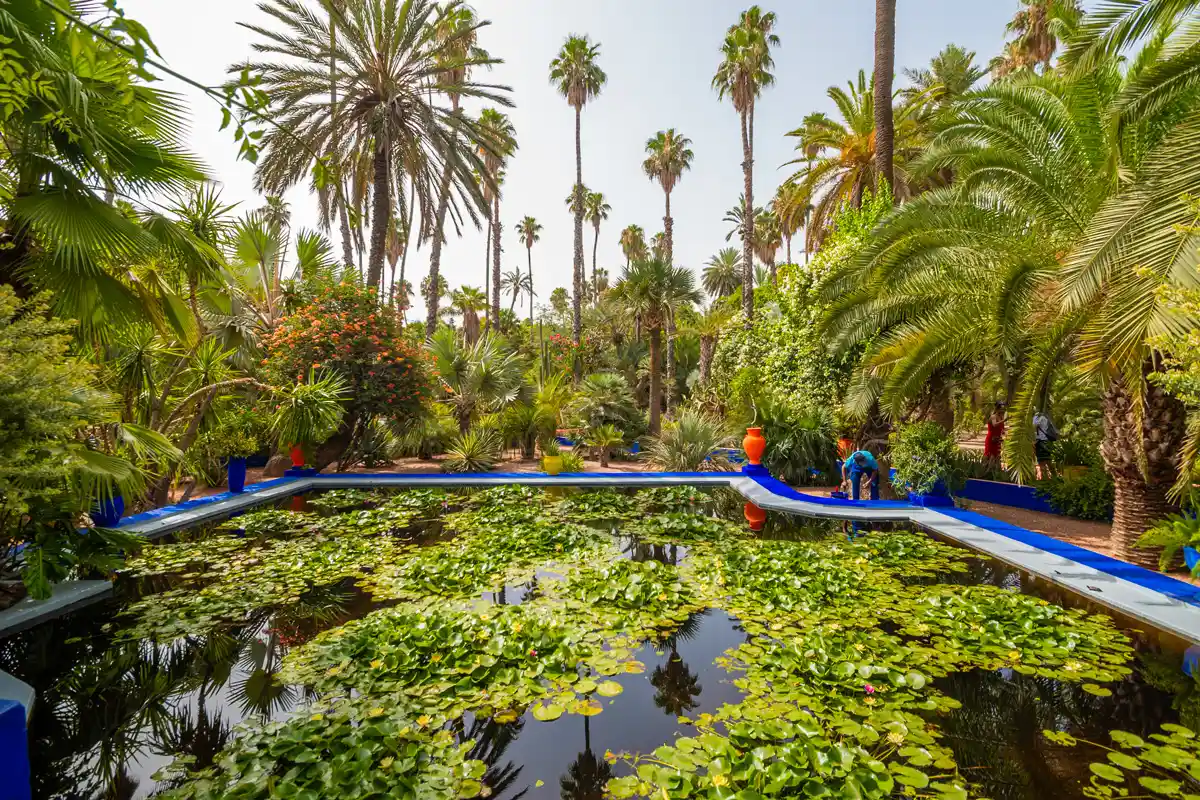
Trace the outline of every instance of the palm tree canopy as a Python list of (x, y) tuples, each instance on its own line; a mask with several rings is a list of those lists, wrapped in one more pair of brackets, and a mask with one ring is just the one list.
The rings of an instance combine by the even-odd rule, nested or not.
[(721, 298), (731, 295), (741, 286), (742, 278), (742, 253), (738, 248), (729, 247), (721, 250), (708, 261), (703, 272), (702, 281), (705, 291), (714, 298)]
[(532, 248), (533, 244), (540, 240), (540, 234), (544, 227), (532, 216), (526, 216), (516, 224), (515, 231), (522, 239), (524, 246), (528, 249)]
[(629, 261), (640, 260), (646, 256), (647, 249), (644, 231), (640, 225), (632, 224), (622, 230), (619, 242), (623, 253)]
[(694, 286), (694, 277), (691, 271), (685, 268), (672, 267), (659, 257), (635, 262), (625, 269), (620, 280), (613, 290), (614, 297), (622, 304), (649, 330), (662, 329), (668, 317), (681, 308), (690, 306), (699, 301), (700, 297)]
[(598, 228), (603, 221), (607, 220), (612, 207), (606, 202), (604, 194), (600, 192), (586, 192), (584, 202), (584, 216), (594, 227)]
[[(727, 234), (724, 240), (729, 241), (735, 236), (741, 237), (745, 230), (744, 220), (745, 218), (745, 194), (740, 194), (737, 203), (726, 212), (723, 221), (729, 223), (733, 226)], [(758, 215), (762, 213), (763, 209), (759, 206), (754, 209), (756, 220)]]
[(514, 126), (507, 115), (493, 108), (485, 108), (479, 115), (479, 128), (488, 146), (480, 148), (480, 154), (484, 160), (485, 167), (493, 176), (497, 175), (501, 167), (518, 148)]
[(658, 133), (646, 142), (647, 157), (643, 163), (643, 170), (649, 179), (658, 181), (666, 193), (670, 194), (684, 171), (690, 169), (694, 155), (691, 149), (691, 140), (680, 134), (673, 128)]
[(905, 74), (914, 85), (902, 91), (903, 96), (910, 101), (922, 95), (928, 96), (944, 107), (966, 94), (987, 74), (986, 70), (975, 63), (976, 53), (953, 43), (948, 45), (932, 60), (929, 69), (906, 69)]
[(580, 109), (598, 94), (607, 80), (607, 76), (597, 63), (600, 49), (599, 43), (592, 43), (588, 36), (572, 35), (568, 36), (557, 56), (550, 62), (550, 81), (573, 108)]
[(720, 98), (730, 97), (736, 110), (740, 113), (744, 113), (764, 88), (774, 85), (774, 76), (770, 71), (774, 65), (770, 48), (779, 44), (779, 37), (772, 32), (777, 20), (775, 13), (764, 13), (759, 6), (753, 6), (742, 13), (738, 23), (730, 27), (721, 46), (722, 60), (712, 81), (712, 85)]

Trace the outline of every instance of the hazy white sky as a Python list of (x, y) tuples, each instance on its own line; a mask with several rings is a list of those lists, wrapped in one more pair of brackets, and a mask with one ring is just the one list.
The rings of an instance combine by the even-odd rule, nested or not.
[[(646, 139), (672, 126), (692, 139), (696, 160), (672, 196), (676, 262), (697, 270), (724, 242), (728, 226), (720, 221), (742, 190), (738, 117), (709, 87), (723, 34), (748, 0), (473, 0), (478, 14), (494, 23), (481, 33), (481, 45), (504, 61), (489, 78), (512, 87), (515, 108), (510, 110), (520, 146), (508, 169), (502, 204), (504, 269), (525, 264), (525, 251), (512, 227), (524, 214), (534, 215), (546, 228), (533, 251), (534, 282), (541, 304), (553, 286), (570, 286), (573, 220), (563, 204), (574, 178), (573, 112), (548, 82), (548, 65), (568, 33), (586, 33), (601, 44), (600, 61), (609, 82), (583, 115), (583, 180), (593, 190), (604, 192), (613, 210), (600, 235), (599, 264), (616, 276), (624, 262), (617, 240), (622, 227), (637, 222), (651, 235), (662, 228), (663, 194), (641, 171)], [(874, 0), (778, 0), (762, 4), (778, 14), (782, 45), (775, 56), (777, 84), (760, 101), (756, 129), (756, 202), (767, 200), (792, 168), (780, 168), (792, 155), (792, 140), (783, 136), (812, 111), (836, 111), (824, 92), (832, 84), (843, 84), (872, 65)], [(122, 0), (127, 13), (148, 27), (170, 67), (209, 85), (222, 82), (226, 65), (248, 58), (253, 35), (237, 23), (262, 21), (265, 17), (250, 0)], [(984, 64), (1002, 47), (1005, 25), (1019, 6), (1017, 0), (898, 0), (897, 68), (924, 66), (948, 42), (974, 50)], [(252, 190), (252, 165), (236, 160), (237, 149), (228, 130), (219, 132), (220, 112), (214, 102), (169, 80), (163, 85), (183, 92), (191, 108), (191, 144), (223, 186), (223, 197), (252, 209), (263, 202)], [(484, 285), (484, 232), (471, 230), (444, 249), (443, 271), (452, 285)], [(315, 200), (299, 189), (288, 195), (295, 225), (315, 225)], [(408, 273), (415, 285), (428, 269), (427, 251), (409, 255)], [(585, 226), (585, 241), (590, 271), (592, 231)]]

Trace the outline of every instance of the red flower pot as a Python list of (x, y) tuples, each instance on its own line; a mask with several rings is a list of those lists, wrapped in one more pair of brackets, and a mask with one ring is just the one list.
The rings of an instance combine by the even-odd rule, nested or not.
[(299, 445), (293, 445), (290, 451), (290, 456), (293, 467), (303, 467), (305, 464), (305, 458), (302, 447)]
[(761, 465), (762, 457), (765, 451), (766, 441), (762, 434), (762, 429), (757, 427), (747, 428), (747, 433), (743, 441), (743, 447), (750, 465)]

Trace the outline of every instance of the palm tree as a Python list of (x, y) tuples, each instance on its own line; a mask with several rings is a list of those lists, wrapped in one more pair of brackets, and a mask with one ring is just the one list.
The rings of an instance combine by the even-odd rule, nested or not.
[(894, 140), (895, 136), (892, 98), (895, 67), (896, 16), (896, 0), (876, 0), (874, 83), (874, 103), (876, 174), (876, 189), (885, 185), (890, 187), (894, 184), (893, 163)]
[(691, 140), (679, 134), (672, 128), (658, 133), (646, 142), (647, 157), (643, 164), (643, 168), (648, 178), (658, 181), (664, 191), (665, 201), (664, 231), (665, 235), (665, 258), (668, 263), (673, 263), (673, 222), (670, 203), (671, 194), (684, 171), (690, 169), (694, 154), (690, 148)]
[[(874, 103), (874, 94), (865, 72), (860, 71), (856, 82), (848, 83), (848, 92), (840, 87), (830, 87), (828, 95), (838, 107), (843, 121), (836, 121), (823, 113), (811, 114), (805, 118), (801, 127), (786, 135), (797, 138), (796, 149), (800, 155), (793, 163), (808, 164), (789, 179), (799, 184), (802, 195), (809, 203), (817, 197), (811, 219), (814, 241), (819, 244), (828, 231), (834, 215), (844, 205), (860, 206), (865, 191), (878, 184)], [(897, 199), (910, 195), (909, 162), (919, 154), (923, 141), (917, 113), (923, 105), (921, 99), (901, 104), (894, 112), (895, 129), (892, 190)]]
[(516, 226), (516, 232), (520, 235), (527, 250), (527, 257), (530, 301), (529, 308), (529, 319), (532, 332), (534, 307), (534, 298), (531, 255), (532, 247), (540, 238), (540, 233), (543, 229), (542, 225), (532, 216), (525, 216)]
[(510, 305), (510, 313), (515, 313), (515, 306), (519, 297), (522, 292), (532, 294), (532, 288), (530, 277), (517, 268), (513, 268), (502, 277), (501, 286), (509, 291), (512, 299)]
[(488, 307), (487, 299), (483, 292), (477, 287), (464, 286), (452, 292), (450, 299), (450, 309), (462, 316), (463, 322), (464, 337), (469, 344), (473, 344), (479, 340), (480, 332), (480, 321), (478, 312)]
[(662, 347), (662, 332), (668, 321), (678, 309), (698, 302), (699, 296), (694, 287), (694, 279), (690, 270), (672, 267), (660, 258), (635, 262), (626, 269), (614, 290), (615, 297), (634, 317), (640, 328), (649, 332), (650, 346), (650, 434), (657, 435), (661, 430), (661, 413), (663, 398), (661, 375)]
[[(395, 305), (396, 288), (398, 284), (406, 283), (403, 265), (401, 265), (399, 277), (397, 278), (397, 266), (400, 262), (402, 256), (407, 249), (407, 231), (401, 228), (398, 218), (394, 217), (389, 227), (386, 245), (386, 255), (390, 270), (391, 279), (387, 295), (389, 304)], [(406, 301), (402, 305), (401, 314), (406, 308)]]
[[(459, 98), (465, 96), (510, 106), (507, 88), (469, 82), (465, 76), (471, 67), (496, 63), (473, 47), (476, 31), (484, 24), (462, 15), (462, 4), (452, 3), (439, 14), (432, 0), (398, 4), (391, 0), (362, 0), (348, 5), (338, 23), (336, 84), (340, 90), (336, 106), (330, 107), (326, 63), (332, 31), (327, 9), (317, 12), (286, 0), (265, 0), (265, 8), (283, 30), (247, 25), (260, 37), (253, 49), (275, 60), (247, 62), (230, 68), (261, 77), (260, 86), (271, 100), (270, 112), (277, 124), (262, 137), (262, 154), (256, 170), (256, 187), (278, 195), (309, 176), (316, 153), (328, 153), (336, 136), (342, 164), (357, 159), (369, 165), (371, 236), (366, 278), (368, 285), (379, 286), (392, 212), (393, 170), (406, 173), (421, 209), (422, 233), (434, 236), (434, 248), (440, 256), (441, 227), (452, 187), (474, 220), (485, 202), (471, 172), (484, 170), (477, 149), (488, 146), (476, 124), (457, 113)], [(428, 88), (433, 85), (453, 86), (450, 109), (435, 104)], [(437, 324), (435, 307), (429, 325)], [(464, 20), (450, 26), (450, 18)], [(447, 74), (462, 77), (453, 82)]]
[(1058, 46), (1058, 31), (1064, 24), (1070, 28), (1075, 26), (1083, 15), (1078, 0), (1023, 0), (1024, 7), (1018, 11), (1007, 27), (1007, 32), (1016, 37), (1015, 42), (1024, 56), (1023, 61), (1029, 65), (1042, 64), (1043, 75), (1051, 70), (1054, 55)]
[(932, 59), (929, 69), (905, 69), (904, 73), (913, 85), (901, 91), (902, 95), (909, 101), (925, 95), (936, 102), (939, 107), (946, 108), (966, 94), (986, 75), (987, 71), (975, 63), (976, 53), (951, 43)]
[[(699, 339), (700, 345), (699, 374), (699, 384), (702, 388), (710, 382), (712, 362), (720, 336), (730, 321), (731, 313), (727, 304), (715, 304), (709, 306), (695, 321), (692, 326)], [(729, 248), (735, 256), (739, 256), (736, 250)], [(734, 289), (738, 288), (736, 283)]]
[[(599, 45), (591, 42), (587, 36), (572, 35), (567, 38), (559, 52), (550, 65), (550, 81), (575, 111), (576, 182), (575, 186), (573, 286), (573, 340), (576, 346), (580, 345), (582, 332), (582, 299), (584, 268), (583, 242), (584, 190), (582, 172), (581, 117), (583, 107), (598, 95), (608, 78), (598, 65)], [(577, 361), (575, 371), (578, 380), (582, 364)]]
[(619, 242), (623, 253), (627, 259), (626, 268), (635, 260), (640, 260), (645, 258), (647, 254), (647, 248), (644, 231), (640, 225), (632, 224), (623, 229)]
[(597, 277), (597, 254), (601, 223), (607, 219), (612, 208), (606, 201), (602, 192), (587, 192), (585, 198), (584, 212), (594, 229), (592, 284), (592, 290), (593, 298), (598, 298), (599, 288)]
[(776, 20), (775, 13), (765, 13), (756, 5), (742, 12), (738, 23), (730, 28), (722, 45), (722, 61), (711, 83), (723, 100), (728, 95), (740, 117), (743, 152), (744, 204), (743, 261), (743, 308), (748, 327), (753, 319), (753, 262), (752, 245), (754, 220), (753, 207), (753, 151), (755, 102), (762, 90), (775, 82), (770, 70), (774, 66), (770, 48), (779, 44), (779, 37), (772, 33)]
[(989, 71), (995, 79), (1006, 78), (1023, 72), (1027, 70), (1032, 70), (1035, 64), (1019, 41), (1011, 41), (1005, 43), (1000, 55), (993, 58), (989, 63)]
[(492, 263), (491, 274), (491, 312), (489, 316), (489, 325), (498, 320), (500, 308), (501, 253), (500, 186), (502, 181), (501, 170), (507, 160), (517, 148), (515, 129), (507, 115), (489, 107), (481, 112), (479, 124), (490, 147), (482, 152), (485, 167), (492, 178), (493, 189), (485, 188), (485, 196), (490, 194), (491, 204)]
[[(466, 433), (479, 414), (497, 412), (514, 402), (518, 397), (524, 384), (524, 363), (515, 352), (505, 350), (496, 336), (491, 333), (481, 336), (475, 343), (464, 343), (452, 330), (443, 328), (425, 345), (433, 358), (435, 369), (445, 396), (443, 402), (450, 407), (462, 433)], [(482, 293), (475, 289), (480, 308), (484, 308)]]
[(755, 252), (760, 261), (768, 267), (771, 284), (777, 283), (775, 255), (782, 244), (782, 234), (778, 218), (772, 211), (759, 211), (757, 217), (755, 231)]
[(742, 267), (741, 263), (742, 255), (736, 248), (729, 247), (721, 250), (708, 261), (703, 273), (702, 279), (704, 290), (712, 297), (718, 299), (732, 295), (742, 284)]
[(812, 206), (799, 184), (789, 179), (780, 185), (769, 207), (770, 212), (774, 214), (778, 222), (780, 232), (786, 248), (786, 263), (793, 263), (791, 249), (792, 238), (802, 226), (807, 226), (807, 222)]
[(664, 232), (658, 232), (651, 237), (650, 244), (650, 257), (656, 259), (665, 259), (666, 243), (666, 237)]

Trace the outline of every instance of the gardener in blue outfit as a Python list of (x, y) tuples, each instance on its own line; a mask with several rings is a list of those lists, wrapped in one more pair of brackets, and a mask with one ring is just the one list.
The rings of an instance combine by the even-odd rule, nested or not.
[(870, 480), (870, 499), (874, 501), (879, 500), (879, 466), (875, 458), (869, 451), (859, 450), (850, 455), (843, 464), (843, 479), (851, 482), (852, 499), (856, 501), (860, 499), (860, 481), (865, 476)]

